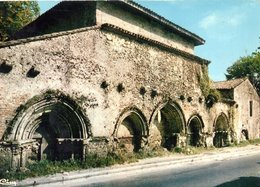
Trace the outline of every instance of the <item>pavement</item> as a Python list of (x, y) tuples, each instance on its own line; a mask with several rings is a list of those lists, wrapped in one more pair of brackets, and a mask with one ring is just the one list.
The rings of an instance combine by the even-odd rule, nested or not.
[(211, 162), (238, 158), (258, 154), (260, 153), (260, 145), (249, 145), (245, 147), (227, 147), (209, 151), (199, 154), (194, 155), (190, 155), (178, 154), (165, 157), (157, 157), (139, 160), (140, 161), (131, 164), (115, 165), (110, 167), (82, 170), (70, 172), (58, 173), (53, 175), (35, 178), (30, 178), (20, 181), (16, 181), (16, 186), (72, 186), (75, 182), (80, 181), (85, 181), (86, 185), (95, 183), (96, 181), (100, 181), (104, 182), (109, 180), (118, 178), (123, 177), (127, 172), (127, 176), (136, 175), (142, 172), (149, 172), (174, 168), (177, 168), (185, 165), (198, 164), (205, 164)]

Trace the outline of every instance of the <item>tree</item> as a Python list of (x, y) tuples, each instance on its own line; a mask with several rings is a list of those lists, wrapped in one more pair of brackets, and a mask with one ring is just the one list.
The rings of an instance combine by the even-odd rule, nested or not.
[(40, 9), (38, 3), (35, 1), (17, 1), (15, 2), (0, 2), (0, 41), (4, 41), (9, 39), (14, 33), (38, 17), (40, 13)]
[(257, 52), (258, 51), (254, 52), (250, 55), (243, 57), (242, 57), (238, 60), (231, 66), (227, 68), (227, 72), (226, 77), (229, 81), (229, 79), (239, 78), (248, 77), (251, 83), (253, 84), (257, 91), (260, 96), (260, 53), (259, 51)]

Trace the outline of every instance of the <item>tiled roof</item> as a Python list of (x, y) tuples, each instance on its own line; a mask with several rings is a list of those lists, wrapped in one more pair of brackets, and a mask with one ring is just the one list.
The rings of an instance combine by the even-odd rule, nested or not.
[[(35, 20), (26, 26), (16, 33), (14, 35), (11, 39), (19, 39), (27, 37), (32, 37), (32, 35), (28, 36), (25, 33), (29, 30), (33, 30), (39, 27), (41, 31), (45, 27), (49, 27), (50, 21), (55, 24), (59, 22), (59, 17), (66, 17), (65, 13), (68, 14), (71, 12), (76, 11), (74, 6), (72, 6), (73, 4), (78, 7), (82, 7), (86, 3), (94, 5), (99, 1), (61, 1), (49, 10), (44, 13)], [(204, 44), (205, 40), (197, 35), (172, 22), (149, 9), (133, 1), (120, 0), (118, 1), (107, 1), (106, 4), (116, 4), (126, 8), (125, 12), (126, 11), (134, 11), (137, 13), (148, 16), (149, 18), (154, 20), (165, 26), (167, 28), (181, 36), (194, 42), (195, 46)], [(35, 31), (38, 36), (42, 32)], [(87, 26), (94, 26), (94, 22), (93, 25), (84, 25)], [(77, 28), (72, 28), (75, 29)]]
[(214, 89), (232, 89), (236, 87), (246, 80), (246, 78), (238, 78), (240, 79), (235, 79), (224, 81), (214, 82), (211, 87)]
[(200, 45), (205, 43), (205, 40), (200, 37), (197, 35), (191, 32), (176, 24), (163, 17), (151, 10), (133, 1), (122, 1), (125, 3), (129, 5), (138, 9), (138, 10), (143, 12), (147, 14), (151, 17), (152, 17), (157, 20), (163, 24), (164, 24), (170, 27), (178, 33), (193, 40), (195, 43), (195, 45)]

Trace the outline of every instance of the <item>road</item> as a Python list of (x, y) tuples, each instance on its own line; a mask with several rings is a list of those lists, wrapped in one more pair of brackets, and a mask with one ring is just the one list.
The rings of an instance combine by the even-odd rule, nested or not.
[[(211, 186), (226, 187), (232, 186), (236, 187), (243, 186), (253, 187), (257, 186), (260, 187), (260, 153), (252, 156), (243, 157), (236, 159), (227, 159), (223, 161), (216, 161), (204, 163), (203, 162), (197, 163), (193, 165), (185, 165), (170, 169), (143, 173), (138, 173), (129, 175), (126, 173), (120, 176), (115, 176), (116, 180), (108, 179), (100, 179), (92, 183), (87, 185), (79, 182), (76, 186), (107, 187), (117, 186), (124, 187), (147, 187), (166, 186), (172, 187), (176, 186), (181, 187), (189, 186), (196, 187)], [(102, 180), (107, 181), (102, 183)]]

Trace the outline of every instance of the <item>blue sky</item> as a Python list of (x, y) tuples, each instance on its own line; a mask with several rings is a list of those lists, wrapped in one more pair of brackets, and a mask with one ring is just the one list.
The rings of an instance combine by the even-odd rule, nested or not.
[[(225, 80), (225, 74), (227, 67), (231, 66), (239, 57), (249, 55), (257, 49), (260, 45), (260, 0), (173, 0), (169, 1), (136, 1), (140, 4), (148, 8), (176, 24), (198, 35), (206, 40), (206, 44), (195, 48), (195, 54), (203, 58), (210, 60), (211, 64), (209, 66), (209, 73), (212, 80), (216, 81)], [(39, 3), (42, 13), (56, 4), (58, 2), (50, 1), (40, 1)]]

